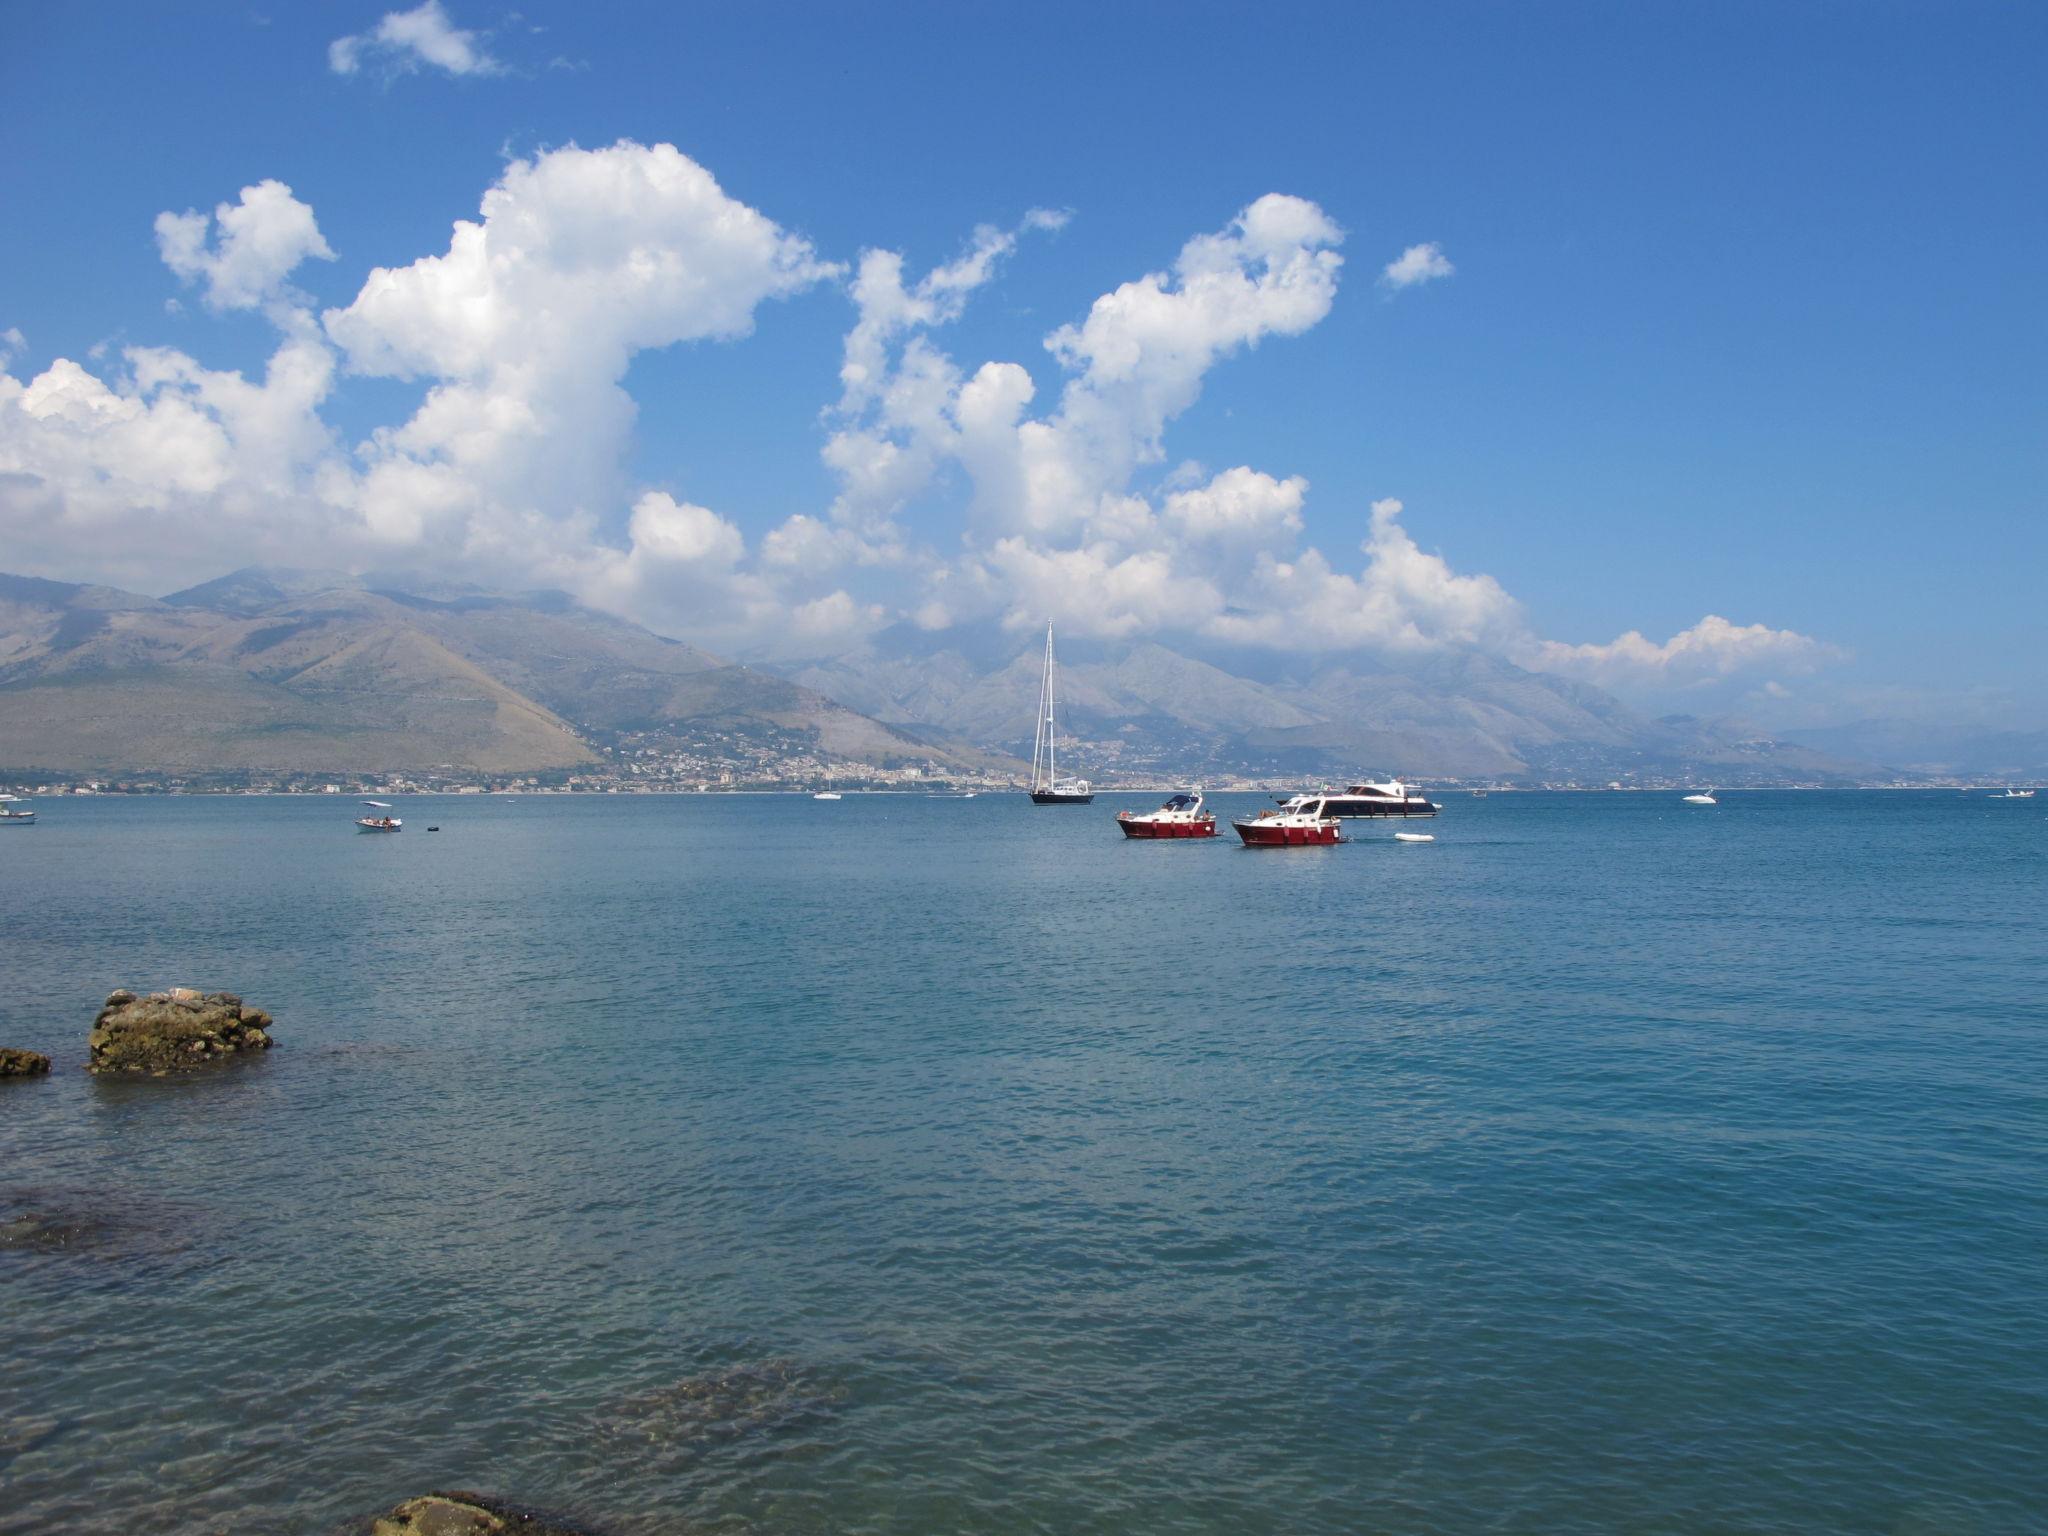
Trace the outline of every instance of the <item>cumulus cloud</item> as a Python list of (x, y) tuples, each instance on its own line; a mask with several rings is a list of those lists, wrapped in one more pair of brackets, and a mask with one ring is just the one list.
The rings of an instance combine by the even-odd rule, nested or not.
[(1242, 465), (1217, 474), (1208, 483), (1167, 495), (1163, 512), (1167, 523), (1187, 538), (1232, 543), (1268, 543), (1302, 531), (1300, 511), (1309, 485), (1300, 475), (1280, 480)]
[(1396, 291), (1454, 275), (1456, 268), (1443, 254), (1438, 244), (1431, 242), (1407, 247), (1398, 258), (1383, 267), (1380, 281), (1384, 287)]
[[(635, 407), (618, 384), (639, 350), (744, 336), (759, 304), (833, 275), (804, 241), (734, 198), (674, 147), (621, 143), (602, 150), (563, 149), (512, 163), (484, 197), (480, 219), (456, 224), (447, 253), (370, 274), (355, 299), (314, 324), (283, 283), (300, 259), (330, 255), (310, 210), (278, 182), (263, 182), (214, 214), (167, 215), (158, 225), (164, 260), (217, 310), (262, 307), (285, 334), (261, 382), (206, 369), (180, 351), (131, 347), (106, 379), (63, 359), (27, 382), (0, 373), (0, 494), (6, 511), (33, 524), (40, 565), (61, 570), (86, 566), (149, 586), (261, 557), (338, 563), (460, 557), (479, 578), (519, 577), (661, 604), (667, 579), (688, 587), (708, 564), (737, 565), (745, 550), (734, 525), (684, 501), (635, 499), (622, 465)], [(425, 382), (418, 409), (346, 451), (320, 416), (338, 369)], [(116, 522), (131, 531), (132, 569), (104, 545)]]
[(1607, 643), (1578, 645), (1546, 640), (1525, 648), (1526, 661), (1539, 669), (1580, 677), (1606, 687), (1681, 686), (1720, 680), (1742, 673), (1767, 670), (1793, 674), (1807, 673), (1845, 654), (1836, 646), (1788, 629), (1773, 629), (1761, 623), (1738, 625), (1711, 613), (1697, 623), (1659, 644), (1632, 630)]
[[(369, 273), (352, 300), (314, 319), (288, 279), (305, 259), (333, 259), (311, 210), (280, 181), (260, 181), (209, 214), (165, 213), (156, 224), (162, 259), (216, 311), (260, 310), (280, 333), (261, 377), (209, 369), (180, 349), (131, 346), (97, 373), (62, 357), (25, 380), (9, 372), (20, 333), (0, 333), (0, 505), (17, 568), (160, 589), (254, 560), (356, 567), (429, 562), (483, 581), (560, 586), (598, 605), (749, 655), (824, 655), (902, 617), (930, 630), (986, 619), (1119, 639), (1152, 633), (1290, 651), (1477, 649), (1626, 690), (1811, 670), (1837, 653), (1809, 636), (1711, 617), (1659, 644), (1633, 632), (1599, 645), (1540, 638), (1502, 584), (1419, 545), (1395, 500), (1376, 501), (1331, 556), (1307, 540), (1308, 481), (1248, 465), (1167, 467), (1167, 436), (1228, 358), (1319, 325), (1337, 299), (1343, 233), (1314, 202), (1277, 193), (1256, 199), (1219, 230), (1187, 240), (1169, 265), (1114, 286), (1044, 338), (1045, 386), (1016, 360), (955, 361), (936, 340), (1035, 232), (1060, 228), (1067, 215), (1042, 209), (976, 230), (952, 258), (914, 275), (899, 252), (868, 250), (849, 275), (671, 146), (622, 143), (515, 158), (439, 252)], [(628, 450), (637, 407), (623, 385), (640, 352), (745, 338), (763, 305), (842, 275), (855, 313), (840, 350), (836, 399), (821, 415), (834, 497), (750, 539), (737, 512), (631, 481)], [(417, 403), (355, 443), (342, 442), (323, 415), (341, 373), (415, 381)], [(956, 524), (912, 520), (934, 499)]]
[(154, 225), (159, 251), (165, 264), (185, 282), (203, 284), (203, 300), (208, 308), (217, 311), (253, 309), (280, 301), (299, 302), (284, 281), (306, 259), (335, 260), (335, 255), (319, 230), (312, 207), (298, 200), (286, 184), (271, 178), (243, 189), (236, 204), (219, 203), (211, 217), (195, 210), (159, 213)]
[[(1298, 334), (1319, 322), (1335, 298), (1342, 233), (1314, 203), (1273, 193), (1250, 204), (1224, 230), (1187, 241), (1170, 271), (1149, 273), (1097, 298), (1083, 319), (1052, 331), (1044, 345), (1068, 377), (1051, 412), (1033, 414), (1038, 386), (1020, 363), (992, 360), (966, 374), (931, 342), (928, 330), (951, 319), (1014, 243), (1014, 234), (985, 228), (962, 257), (911, 285), (893, 253), (868, 253), (852, 291), (859, 314), (847, 341), (840, 414), (847, 419), (824, 450), (841, 488), (830, 515), (872, 549), (902, 544), (895, 518), (949, 463), (962, 467), (972, 488), (970, 515), (984, 546), (961, 562), (955, 589), (939, 606), (951, 614), (994, 605), (1022, 618), (1056, 572), (1071, 580), (1069, 607), (1086, 608), (1081, 594), (1098, 594), (1109, 607), (1077, 623), (1106, 633), (1189, 613), (1216, 590), (1204, 572), (1178, 570), (1163, 540), (1169, 528), (1196, 542), (1241, 542), (1262, 527), (1296, 529), (1303, 484), (1235, 470), (1173, 503), (1167, 523), (1148, 498), (1131, 494), (1133, 475), (1162, 458), (1165, 427), (1198, 399), (1204, 376), (1221, 360), (1270, 336)], [(1026, 228), (1057, 222), (1042, 211), (1025, 217)]]
[(356, 75), (368, 61), (392, 73), (411, 73), (430, 66), (455, 77), (501, 74), (505, 67), (482, 46), (479, 33), (456, 27), (439, 0), (427, 0), (413, 10), (385, 14), (375, 27), (363, 33), (341, 37), (329, 44), (329, 66), (334, 73), (346, 76)]
[(1219, 616), (1208, 630), (1218, 638), (1280, 649), (1374, 649), (1409, 652), (1450, 647), (1508, 648), (1524, 633), (1521, 608), (1492, 576), (1459, 574), (1442, 556), (1423, 551), (1401, 523), (1402, 502), (1387, 498), (1371, 504), (1367, 538), (1359, 546), (1367, 561), (1356, 575), (1337, 569), (1313, 547), (1292, 560), (1262, 555), (1252, 579), (1248, 603), (1239, 611)]
[(630, 498), (622, 467), (636, 406), (619, 384), (636, 353), (684, 342), (735, 339), (751, 331), (758, 306), (835, 274), (805, 241), (724, 192), (710, 173), (672, 146), (622, 142), (602, 150), (567, 148), (511, 163), (482, 200), (480, 219), (456, 223), (447, 252), (371, 273), (352, 304), (325, 312), (325, 330), (353, 373), (430, 381), (427, 397), (409, 421), (374, 434), (363, 450), (379, 500), (418, 501), (417, 515), (394, 522), (410, 538), (415, 524), (460, 546), (501, 545), (494, 518), (526, 537), (528, 514), (574, 528)]

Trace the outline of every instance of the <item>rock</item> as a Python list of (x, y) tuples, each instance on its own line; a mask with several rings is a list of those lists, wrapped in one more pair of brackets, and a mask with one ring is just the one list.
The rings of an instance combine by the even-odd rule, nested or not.
[(195, 1070), (238, 1053), (269, 1049), (271, 1016), (264, 1010), (246, 1007), (237, 995), (223, 992), (205, 993), (183, 987), (139, 997), (123, 988), (112, 993), (98, 1015), (89, 1036), (88, 1072), (166, 1073)]
[(50, 1061), (48, 1057), (39, 1053), (22, 1049), (0, 1048), (0, 1079), (46, 1075), (50, 1070)]
[(595, 1528), (479, 1493), (447, 1490), (407, 1499), (385, 1514), (373, 1518), (367, 1527), (367, 1536), (602, 1536)]

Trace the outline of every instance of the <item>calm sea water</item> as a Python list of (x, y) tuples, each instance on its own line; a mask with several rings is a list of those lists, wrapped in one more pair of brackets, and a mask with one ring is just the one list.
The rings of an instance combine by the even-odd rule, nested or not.
[[(0, 1041), (58, 1057), (53, 1079), (0, 1085), (0, 1194), (78, 1217), (77, 1240), (46, 1251), (0, 1246), (0, 1528), (10, 1532), (315, 1532), (429, 1486), (470, 1485), (581, 1514), (620, 1532), (1997, 1533), (2042, 1529), (2048, 1497), (2048, 808), (1952, 794), (1730, 794), (1709, 811), (1660, 795), (1452, 797), (1433, 846), (1399, 847), (1381, 826), (1329, 851), (1126, 844), (1097, 805), (1035, 810), (1020, 798), (448, 798), (405, 803), (403, 836), (358, 837), (351, 804), (313, 799), (46, 800), (41, 826), (0, 832)], [(104, 993), (182, 983), (236, 989), (277, 1016), (277, 1051), (201, 1081), (96, 1083), (77, 1068)]]

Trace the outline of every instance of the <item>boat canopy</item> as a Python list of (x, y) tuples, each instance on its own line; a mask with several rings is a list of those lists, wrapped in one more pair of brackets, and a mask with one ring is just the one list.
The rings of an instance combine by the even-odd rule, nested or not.
[(1175, 810), (1192, 808), (1198, 803), (1197, 798), (1187, 794), (1174, 794), (1165, 804), (1164, 809)]

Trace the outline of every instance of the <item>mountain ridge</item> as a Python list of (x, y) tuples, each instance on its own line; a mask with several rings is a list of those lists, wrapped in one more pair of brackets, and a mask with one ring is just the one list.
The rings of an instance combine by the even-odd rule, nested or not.
[[(1267, 680), (1250, 678), (1150, 639), (1074, 646), (1059, 667), (1059, 714), (1078, 769), (1188, 776), (1221, 772), (1280, 777), (1396, 772), (1419, 778), (1496, 779), (1653, 776), (1816, 782), (1848, 781), (1861, 766), (1810, 746), (1783, 742), (1736, 722), (1651, 719), (1591, 685), (1526, 670), (1473, 649), (1410, 658), (1343, 656), (1276, 666)], [(1036, 717), (1041, 643), (1012, 636), (1006, 649), (977, 634), (957, 648), (890, 632), (859, 651), (780, 667), (790, 677), (901, 728), (936, 730), (1012, 753), (1027, 752)]]
[(998, 756), (895, 730), (797, 685), (545, 592), (507, 596), (470, 588), (374, 589), (360, 579), (251, 567), (159, 599), (107, 588), (0, 575), (0, 765), (54, 772), (392, 773), (442, 770), (477, 775), (595, 770), (629, 737), (639, 757), (742, 762), (801, 758), (981, 771), (1004, 766)]

